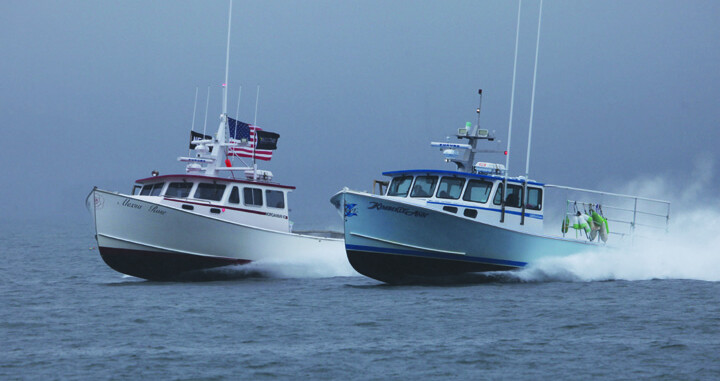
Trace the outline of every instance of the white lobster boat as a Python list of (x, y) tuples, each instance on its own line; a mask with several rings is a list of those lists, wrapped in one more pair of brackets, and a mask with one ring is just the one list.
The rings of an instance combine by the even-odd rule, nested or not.
[[(465, 128), (460, 128), (456, 136), (470, 143), (433, 142), (432, 146), (440, 148), (446, 161), (456, 164), (457, 170), (422, 169), (394, 171), (382, 173), (391, 178), (389, 182), (382, 181), (379, 194), (365, 192), (343, 189), (330, 199), (343, 217), (346, 255), (354, 269), (364, 275), (390, 284), (465, 281), (475, 273), (520, 269), (543, 258), (569, 255), (607, 244), (609, 228), (627, 227), (622, 235), (630, 234), (636, 228), (638, 214), (660, 218), (665, 228), (669, 217), (669, 202), (633, 196), (551, 185), (521, 177), (508, 177), (505, 165), (474, 161), (476, 152), (498, 152), (477, 149), (477, 141), (494, 141), (490, 132), (468, 123)], [(633, 216), (626, 221), (603, 216), (602, 209), (615, 209), (608, 205), (599, 205), (591, 200), (581, 201), (565, 200), (567, 209), (562, 221), (557, 221), (558, 235), (545, 233), (544, 222), (547, 209), (546, 191), (549, 187), (587, 194), (594, 198), (613, 197), (634, 201), (633, 209), (620, 210)], [(661, 213), (650, 213), (638, 209), (638, 201), (660, 205)], [(618, 226), (608, 225), (608, 218)]]
[[(293, 233), (286, 196), (296, 187), (272, 182), (272, 174), (268, 171), (258, 170), (256, 160), (260, 150), (270, 151), (276, 148), (278, 134), (261, 132), (254, 127), (227, 117), (227, 61), (226, 63), (223, 108), (217, 132), (214, 136), (192, 133), (191, 147), (196, 155), (177, 159), (187, 164), (185, 173), (159, 176), (156, 172), (150, 177), (139, 179), (130, 194), (102, 190), (96, 187), (88, 195), (86, 203), (92, 214), (99, 251), (104, 261), (113, 269), (124, 274), (151, 280), (171, 280), (194, 271), (235, 264), (244, 264), (265, 259), (284, 259), (311, 254), (316, 258), (344, 257), (343, 239)], [(245, 152), (245, 157), (251, 156), (253, 163), (234, 166), (230, 157), (243, 156), (237, 152)], [(230, 31), (228, 27), (228, 57)]]

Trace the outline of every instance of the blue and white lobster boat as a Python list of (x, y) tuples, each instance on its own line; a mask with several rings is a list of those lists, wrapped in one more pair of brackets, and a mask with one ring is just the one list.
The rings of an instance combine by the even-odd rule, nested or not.
[[(606, 244), (609, 234), (608, 218), (603, 215), (603, 206), (595, 203), (566, 200), (567, 209), (562, 221), (557, 221), (557, 235), (547, 234), (544, 228), (546, 213), (546, 189), (556, 188), (595, 195), (629, 198), (637, 206), (638, 200), (660, 203), (669, 209), (669, 203), (664, 201), (551, 185), (521, 177), (508, 177), (505, 165), (474, 161), (475, 153), (492, 151), (477, 150), (477, 142), (496, 140), (490, 132), (468, 123), (465, 128), (460, 128), (456, 136), (469, 143), (435, 142), (431, 145), (440, 148), (446, 161), (456, 164), (457, 170), (418, 169), (384, 172), (390, 182), (380, 182), (380, 194), (343, 189), (331, 198), (331, 203), (338, 209), (344, 220), (345, 249), (350, 263), (359, 273), (386, 283), (408, 283), (464, 280), (471, 273), (513, 270), (522, 268), (543, 258), (575, 254)], [(632, 220), (626, 221), (632, 231), (636, 225), (638, 210), (634, 209)]]

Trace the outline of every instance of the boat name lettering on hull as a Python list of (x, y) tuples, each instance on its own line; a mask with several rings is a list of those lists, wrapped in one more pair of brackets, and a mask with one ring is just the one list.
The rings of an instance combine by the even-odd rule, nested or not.
[(122, 206), (125, 206), (131, 208), (138, 209), (138, 210), (142, 209), (142, 205), (131, 202), (129, 199), (125, 199), (122, 204)]
[(407, 216), (412, 216), (425, 218), (428, 214), (428, 213), (416, 210), (406, 208), (402, 207), (388, 206), (378, 202), (370, 202), (368, 209), (385, 210), (403, 214)]
[(161, 209), (160, 207), (153, 205), (148, 210), (149, 212), (161, 215), (165, 215), (166, 211)]
[[(159, 215), (164, 215), (166, 214), (166, 210), (165, 210), (159, 206), (153, 205), (148, 208), (147, 207), (147, 212)], [(127, 207), (134, 209), (141, 210), (144, 208), (141, 204), (134, 203), (129, 200), (130, 199), (125, 199), (122, 203), (121, 205)]]

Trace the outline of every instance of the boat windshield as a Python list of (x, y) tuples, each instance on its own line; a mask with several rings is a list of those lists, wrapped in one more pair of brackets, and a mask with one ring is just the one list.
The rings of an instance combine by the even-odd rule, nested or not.
[(458, 199), (462, 192), (463, 186), (465, 182), (465, 178), (451, 177), (443, 177), (438, 188), (437, 197), (447, 199)]
[(411, 197), (431, 197), (434, 192), (438, 180), (438, 176), (418, 176), (415, 181), (415, 185), (414, 185), (411, 193)]
[(412, 183), (413, 177), (411, 176), (402, 176), (398, 177), (394, 177), (389, 187), (387, 195), (390, 196), (399, 196), (403, 197), (407, 196), (409, 190)]
[(140, 193), (140, 195), (145, 195), (156, 196), (160, 195), (161, 191), (163, 187), (164, 183), (160, 182), (162, 183), (148, 184), (144, 185)]

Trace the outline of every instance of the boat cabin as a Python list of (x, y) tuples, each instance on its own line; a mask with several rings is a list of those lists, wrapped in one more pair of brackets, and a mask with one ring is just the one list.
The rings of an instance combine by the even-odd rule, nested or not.
[(137, 180), (132, 193), (138, 199), (149, 198), (162, 205), (216, 218), (263, 228), (289, 232), (291, 230), (287, 200), (287, 194), (296, 188), (264, 181), (242, 180), (186, 174), (184, 175), (173, 175), (155, 176)]
[(507, 193), (505, 200), (504, 223), (500, 222), (502, 212), (503, 176), (439, 170), (407, 170), (403, 171), (384, 172), (383, 175), (393, 177), (383, 195), (389, 198), (401, 199), (405, 202), (411, 203), (495, 225), (502, 226), (511, 226), (515, 229), (538, 231), (542, 230), (544, 192), (544, 184), (533, 181), (527, 181), (527, 203), (523, 209), (524, 191), (524, 179), (507, 178)]

